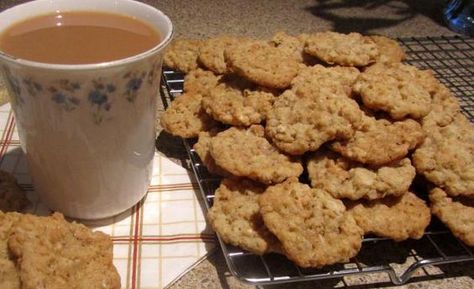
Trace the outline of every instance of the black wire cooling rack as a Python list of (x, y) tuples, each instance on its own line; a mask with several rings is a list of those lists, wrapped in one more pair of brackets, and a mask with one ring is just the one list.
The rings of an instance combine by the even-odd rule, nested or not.
[[(418, 275), (425, 276), (436, 275), (436, 266), (451, 263), (474, 261), (474, 249), (465, 245), (457, 239), (437, 220), (433, 219), (424, 236), (419, 240), (411, 240), (398, 243), (388, 239), (373, 237), (365, 238), (361, 250), (358, 255), (347, 263), (328, 266), (321, 269), (306, 269), (298, 267), (284, 257), (276, 254), (269, 254), (262, 256), (255, 255), (230, 245), (224, 244), (219, 237), (219, 242), (231, 273), (243, 282), (258, 285), (274, 284), (335, 278), (359, 274), (387, 274), (391, 282), (395, 284), (404, 284), (413, 277)], [(408, 58), (406, 62), (424, 69), (432, 69), (440, 81), (447, 85), (460, 100), (463, 111), (470, 120), (474, 122), (474, 39), (455, 37), (401, 38), (397, 40), (404, 46)], [(196, 153), (192, 147), (196, 140), (184, 140), (184, 145), (188, 153), (189, 159), (197, 180), (207, 208), (212, 207), (215, 189), (219, 186), (219, 178), (209, 174)], [(172, 99), (182, 93), (184, 75), (173, 71), (163, 70), (163, 102), (166, 107)]]

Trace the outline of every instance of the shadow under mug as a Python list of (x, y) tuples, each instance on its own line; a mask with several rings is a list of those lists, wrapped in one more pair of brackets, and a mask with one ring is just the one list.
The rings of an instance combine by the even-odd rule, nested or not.
[(130, 0), (38, 0), (13, 7), (0, 13), (0, 32), (14, 23), (34, 16), (66, 11), (89, 11), (122, 14), (142, 20), (156, 29), (161, 34), (161, 42), (150, 50), (124, 59), (95, 64), (70, 65), (41, 63), (15, 58), (0, 52), (0, 70), (4, 77), (10, 96), (11, 105), (14, 112), (22, 149), (25, 153), (35, 189), (42, 201), (52, 209), (73, 218), (86, 219), (98, 219), (113, 216), (131, 207), (143, 198), (148, 188), (152, 173), (154, 152), (156, 104), (158, 97), (163, 54), (172, 37), (173, 27), (169, 18), (160, 11), (148, 5)]

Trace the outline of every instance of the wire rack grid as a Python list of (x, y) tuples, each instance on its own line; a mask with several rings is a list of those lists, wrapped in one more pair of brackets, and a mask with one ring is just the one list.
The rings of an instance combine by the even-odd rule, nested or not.
[[(411, 240), (398, 243), (388, 239), (375, 237), (364, 237), (362, 248), (358, 255), (347, 263), (328, 266), (321, 269), (307, 269), (298, 267), (284, 257), (276, 254), (269, 254), (262, 256), (258, 256), (225, 243), (218, 237), (225, 259), (231, 273), (243, 282), (255, 285), (264, 285), (344, 277), (357, 274), (366, 274), (385, 273), (393, 284), (399, 285), (407, 282), (420, 271), (424, 271), (426, 275), (431, 276), (427, 269), (438, 265), (474, 261), (474, 250), (458, 240), (437, 220), (434, 218), (421, 240)], [(405, 50), (408, 58), (406, 62), (420, 68), (433, 70), (437, 78), (451, 89), (455, 95), (459, 98), (463, 111), (470, 120), (474, 122), (474, 39), (455, 37), (398, 38)], [(197, 140), (183, 140), (189, 159), (189, 164), (193, 169), (207, 208), (212, 207), (215, 189), (219, 186), (219, 178), (209, 174), (194, 150), (193, 145)], [(163, 70), (163, 102), (166, 107), (173, 98), (178, 96), (182, 93), (184, 78), (183, 74), (168, 70)]]

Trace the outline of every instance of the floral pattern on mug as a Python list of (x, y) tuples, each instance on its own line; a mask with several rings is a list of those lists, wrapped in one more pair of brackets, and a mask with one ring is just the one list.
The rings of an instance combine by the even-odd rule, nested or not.
[(93, 115), (93, 120), (96, 124), (100, 124), (104, 119), (105, 113), (111, 109), (111, 104), (109, 100), (110, 94), (116, 91), (116, 86), (112, 84), (104, 84), (103, 80), (99, 79), (93, 81), (94, 89), (90, 91), (88, 95), (88, 100), (93, 108), (92, 117)]
[(142, 85), (145, 77), (147, 73), (145, 72), (129, 72), (124, 75), (123, 79), (128, 79), (126, 85), (125, 92), (124, 94), (127, 100), (132, 103), (134, 102), (137, 96), (138, 92)]
[(66, 111), (71, 111), (77, 108), (80, 103), (80, 99), (74, 96), (74, 93), (79, 90), (80, 90), (81, 86), (78, 82), (71, 82), (66, 79), (60, 79), (56, 85), (49, 87), (49, 91), (51, 95), (51, 100), (60, 106)]
[(35, 97), (40, 93), (42, 92), (43, 88), (39, 83), (35, 81), (30, 77), (29, 77), (22, 80), (28, 94), (34, 97)]

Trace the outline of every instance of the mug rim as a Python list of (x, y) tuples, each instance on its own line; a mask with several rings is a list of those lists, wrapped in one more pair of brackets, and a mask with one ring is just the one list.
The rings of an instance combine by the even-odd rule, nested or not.
[[(85, 64), (60, 64), (40, 62), (15, 57), (0, 50), (0, 58), (8, 62), (19, 65), (35, 68), (39, 68), (53, 70), (71, 70), (78, 71), (91, 70), (123, 66), (146, 58), (160, 51), (170, 43), (174, 34), (174, 27), (169, 17), (160, 10), (150, 5), (140, 2), (132, 0), (115, 0), (112, 2), (127, 2), (133, 5), (137, 5), (152, 10), (165, 20), (166, 24), (170, 27), (170, 30), (160, 42), (151, 48), (141, 53), (124, 58), (104, 62)], [(38, 0), (16, 5), (1, 12), (0, 11), (0, 16), (4, 13), (9, 11), (12, 9), (28, 5), (33, 2), (38, 2), (42, 0)], [(83, 9), (72, 9), (68, 11), (87, 11)], [(44, 2), (55, 2), (50, 0), (43, 0)], [(123, 13), (117, 13), (124, 15), (129, 16)]]

